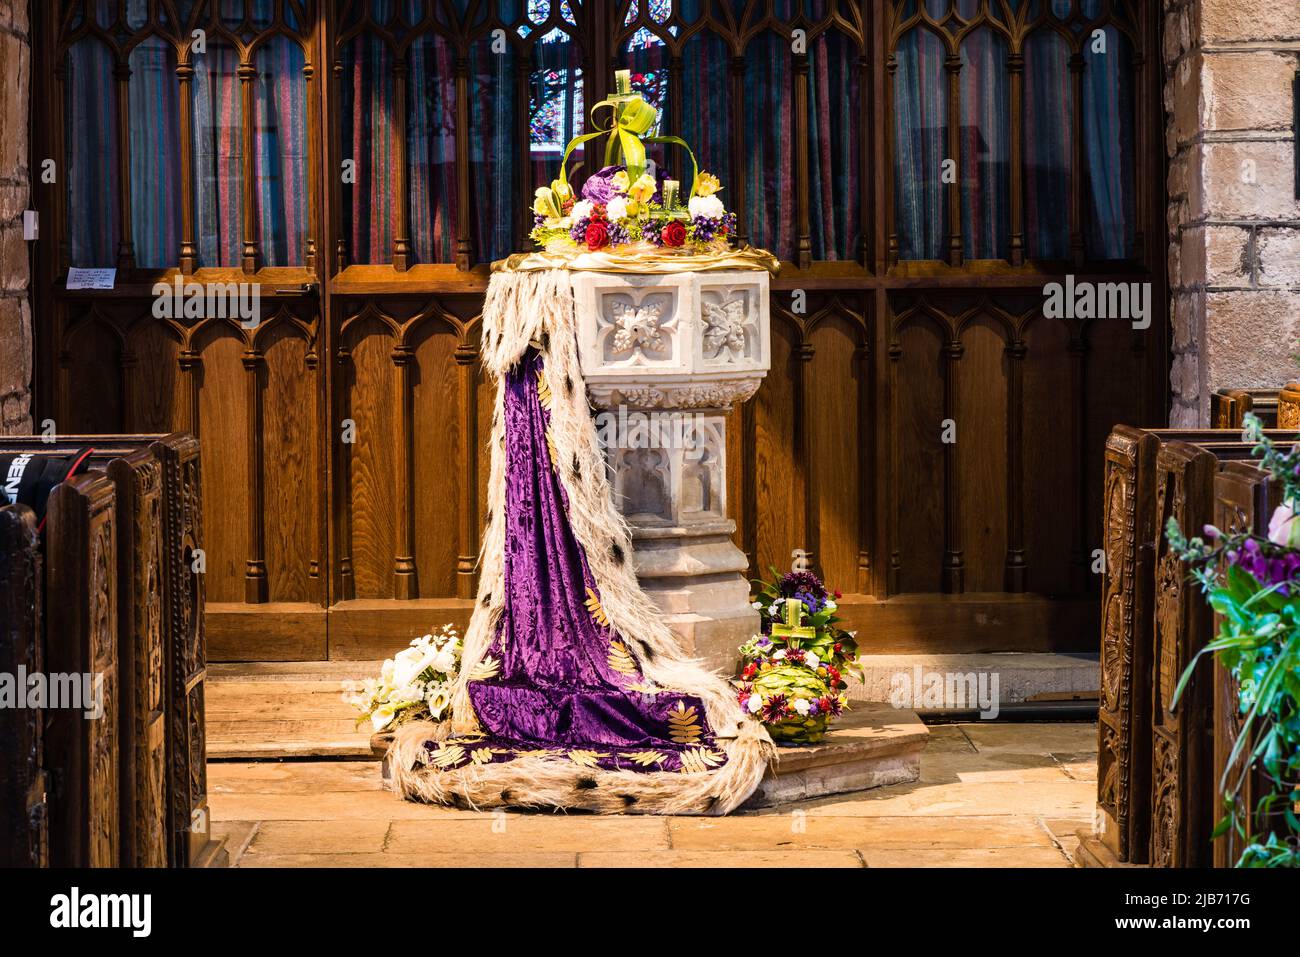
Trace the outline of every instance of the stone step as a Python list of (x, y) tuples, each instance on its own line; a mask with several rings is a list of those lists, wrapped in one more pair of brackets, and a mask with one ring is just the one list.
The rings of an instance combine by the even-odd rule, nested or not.
[(931, 675), (941, 675), (946, 686), (970, 688), (968, 676), (974, 675), (976, 692), (985, 692), (991, 701), (995, 685), (999, 705), (1017, 705), (1036, 702), (1096, 698), (1100, 687), (1099, 663), (1097, 654), (1002, 653), (998, 654), (866, 655), (860, 660), (865, 670), (862, 680), (851, 679), (848, 695), (852, 701), (894, 703), (893, 696), (896, 691), (902, 696), (897, 703), (924, 713), (978, 707), (975, 703), (963, 704), (947, 701), (937, 706), (912, 694), (920, 668), (921, 690), (937, 687)]
[(914, 712), (877, 704), (856, 704), (833, 724), (821, 743), (797, 746), (779, 746), (776, 759), (755, 793), (746, 804), (747, 808), (767, 807), (820, 797), (915, 781), (919, 779), (921, 754), (928, 742), (929, 731)]

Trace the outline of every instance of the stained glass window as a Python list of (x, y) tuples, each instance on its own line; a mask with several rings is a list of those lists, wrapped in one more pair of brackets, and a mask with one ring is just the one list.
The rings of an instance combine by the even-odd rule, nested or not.
[[(583, 81), (576, 46), (571, 35), (559, 27), (554, 27), (540, 39), (536, 47), (537, 68), (531, 75), (529, 109), (530, 151), (536, 157), (562, 153), (568, 141), (581, 132), (584, 113)], [(528, 19), (535, 24), (545, 23), (551, 12), (552, 0), (528, 0)], [(560, 0), (560, 14), (566, 23), (573, 24), (575, 20), (568, 0)], [(520, 35), (527, 36), (532, 30), (526, 23), (519, 28)]]
[[(652, 133), (658, 136), (662, 131), (663, 112), (668, 100), (667, 50), (663, 40), (660, 36), (643, 26), (637, 29), (628, 40), (624, 48), (633, 71), (632, 84), (634, 91), (640, 94), (645, 101), (656, 108), (657, 118)], [(657, 23), (663, 23), (672, 13), (673, 0), (647, 0), (649, 17)], [(626, 26), (638, 16), (640, 0), (632, 0), (624, 22)], [(676, 27), (672, 26), (668, 30), (676, 35)]]

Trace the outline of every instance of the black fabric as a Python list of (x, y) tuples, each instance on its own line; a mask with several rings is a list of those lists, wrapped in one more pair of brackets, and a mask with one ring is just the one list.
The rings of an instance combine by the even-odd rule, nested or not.
[(31, 452), (0, 454), (0, 497), (7, 504), (23, 504), (32, 508), (43, 527), (48, 500), (54, 488), (67, 479), (85, 471), (93, 448), (82, 448), (71, 454), (50, 454)]

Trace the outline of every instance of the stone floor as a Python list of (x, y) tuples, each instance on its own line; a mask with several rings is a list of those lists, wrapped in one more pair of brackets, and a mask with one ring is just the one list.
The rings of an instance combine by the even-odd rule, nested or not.
[(348, 866), (802, 866), (887, 867), (999, 866), (1070, 867), (1077, 829), (1089, 826), (1095, 799), (1096, 727), (1086, 723), (983, 723), (933, 726), (918, 782), (717, 818), (602, 817), (532, 813), (475, 813), (404, 803), (381, 788), (378, 764), (370, 760), (210, 761), (209, 794), (214, 829), (225, 836), (235, 867)]

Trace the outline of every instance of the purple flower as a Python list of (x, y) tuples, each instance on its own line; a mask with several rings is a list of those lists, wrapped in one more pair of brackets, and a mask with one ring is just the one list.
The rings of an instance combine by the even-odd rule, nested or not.
[(627, 169), (623, 166), (609, 166), (602, 169), (587, 179), (582, 188), (581, 193), (583, 198), (595, 204), (606, 204), (617, 195), (621, 195), (612, 182), (616, 173)]
[(653, 245), (658, 246), (662, 246), (662, 237), (663, 221), (651, 219), (644, 223), (642, 227), (642, 236), (643, 240)]

